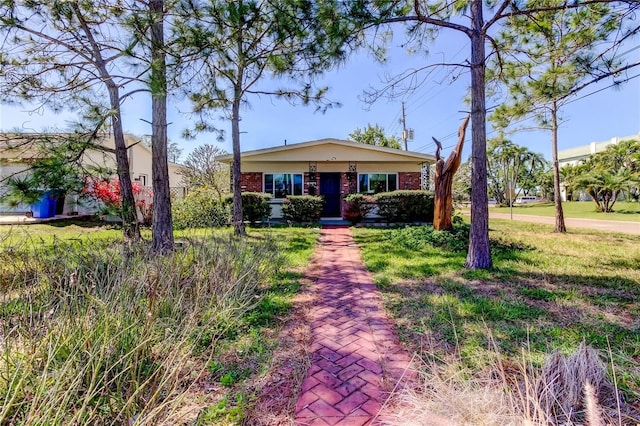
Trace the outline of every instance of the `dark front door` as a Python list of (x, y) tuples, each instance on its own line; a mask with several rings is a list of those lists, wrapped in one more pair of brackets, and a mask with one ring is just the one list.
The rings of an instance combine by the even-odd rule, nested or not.
[(323, 217), (341, 217), (340, 186), (341, 177), (340, 173), (320, 173), (320, 195), (324, 196), (324, 205), (322, 213)]

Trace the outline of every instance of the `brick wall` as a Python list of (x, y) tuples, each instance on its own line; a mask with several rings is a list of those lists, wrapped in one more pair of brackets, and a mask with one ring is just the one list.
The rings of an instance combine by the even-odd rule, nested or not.
[(401, 190), (409, 189), (410, 190), (417, 190), (421, 189), (421, 172), (398, 172), (398, 189)]
[(357, 173), (341, 172), (341, 190), (342, 194), (341, 199), (341, 215), (344, 219), (347, 206), (345, 198), (348, 194), (357, 193)]
[[(312, 179), (309, 177), (314, 175), (308, 173), (304, 173), (303, 178), (304, 182), (303, 195), (317, 195), (319, 191), (320, 175), (319, 173), (315, 173), (315, 181), (310, 180)], [(315, 187), (310, 193), (310, 187)]]
[(241, 192), (263, 192), (262, 172), (251, 172), (247, 173), (241, 173)]

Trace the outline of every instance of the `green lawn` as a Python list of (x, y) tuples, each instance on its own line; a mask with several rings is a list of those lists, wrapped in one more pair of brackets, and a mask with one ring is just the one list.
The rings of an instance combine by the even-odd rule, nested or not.
[[(122, 237), (122, 232), (118, 226), (110, 225), (104, 222), (91, 219), (76, 219), (51, 222), (45, 224), (11, 225), (4, 225), (0, 226), (0, 245), (16, 244), (29, 242), (43, 244), (49, 244), (56, 240), (74, 241), (93, 240), (114, 241)], [(150, 236), (151, 233), (145, 232), (145, 235)]]
[(515, 363), (520, 359), (522, 348), (526, 348), (528, 360), (535, 365), (541, 365), (545, 355), (555, 350), (570, 353), (584, 340), (606, 354), (610, 345), (619, 385), (630, 398), (640, 398), (640, 322), (640, 240), (635, 236), (615, 235), (574, 229), (568, 234), (553, 234), (551, 226), (496, 220), (491, 223), (491, 235), (495, 268), (490, 271), (469, 271), (464, 269), (465, 252), (437, 248), (425, 243), (420, 229), (407, 228), (399, 230), (354, 228), (355, 240), (361, 245), (366, 266), (374, 273), (375, 282), (382, 291), (386, 306), (393, 316), (401, 338), (410, 349), (426, 357), (443, 360), (460, 357), (475, 372), (487, 367), (493, 339), (500, 351)]
[[(579, 218), (624, 221), (640, 222), (640, 203), (636, 202), (616, 202), (613, 213), (603, 213), (596, 211), (595, 204), (591, 201), (562, 202), (565, 218)], [(553, 203), (535, 203), (533, 204), (513, 206), (513, 214), (520, 214), (555, 217), (555, 209)], [(489, 211), (492, 212), (509, 213), (509, 207), (491, 207)]]

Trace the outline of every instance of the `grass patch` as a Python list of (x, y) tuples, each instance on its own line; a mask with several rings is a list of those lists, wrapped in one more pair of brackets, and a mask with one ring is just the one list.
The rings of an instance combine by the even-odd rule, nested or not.
[[(566, 234), (553, 234), (551, 226), (496, 220), (491, 222), (490, 237), (495, 268), (489, 271), (468, 271), (464, 269), (465, 252), (435, 247), (431, 241), (418, 244), (408, 238), (410, 250), (403, 241), (408, 231), (401, 230), (354, 228), (353, 233), (362, 250), (365, 263), (372, 272), (404, 343), (413, 351), (443, 360), (457, 358), (474, 374), (490, 368), (491, 353), (496, 349), (511, 363), (520, 362), (524, 347), (528, 364), (540, 368), (547, 354), (556, 351), (566, 355), (572, 353), (583, 341), (603, 353), (609, 353), (615, 367), (617, 382), (628, 402), (640, 401), (640, 305), (640, 268), (640, 241), (636, 236), (612, 235), (595, 231), (576, 230)], [(424, 230), (411, 230), (409, 235), (429, 234)]]

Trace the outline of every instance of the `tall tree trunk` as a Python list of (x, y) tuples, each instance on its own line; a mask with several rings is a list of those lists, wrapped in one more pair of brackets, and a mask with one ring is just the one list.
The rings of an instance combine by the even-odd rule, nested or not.
[(118, 87), (114, 84), (108, 84), (108, 90), (110, 98), (110, 105), (113, 112), (111, 118), (112, 127), (115, 146), (115, 151), (117, 172), (120, 186), (122, 210), (121, 212), (123, 224), (123, 238), (126, 243), (141, 241), (140, 229), (136, 209), (134, 196), (132, 186), (128, 153), (123, 130)]
[[(240, 135), (240, 105), (243, 93), (242, 91), (244, 74), (244, 67), (243, 32), (244, 18), (241, 17), (238, 31), (236, 35), (236, 43), (237, 53), (240, 58), (238, 65), (237, 73), (234, 88), (232, 108), (232, 138), (233, 160), (232, 171), (233, 193), (233, 222), (235, 235), (244, 236), (246, 233), (243, 218), (242, 191), (241, 186), (241, 158)], [(243, 7), (242, 0), (239, 0), (240, 6)]]
[(555, 219), (555, 232), (562, 233), (566, 233), (566, 227), (564, 219), (563, 211), (560, 188), (560, 175), (558, 157), (558, 134), (557, 111), (558, 109), (557, 104), (554, 100), (552, 104), (551, 116), (552, 120), (552, 158), (553, 164), (554, 186)]
[(121, 111), (121, 103), (119, 89), (108, 70), (99, 45), (95, 39), (92, 31), (84, 17), (82, 11), (77, 3), (73, 3), (72, 6), (79, 23), (91, 47), (92, 53), (96, 68), (108, 90), (111, 112), (111, 120), (114, 139), (117, 172), (120, 185), (123, 227), (123, 240), (128, 243), (140, 241), (141, 237), (131, 180), (128, 152), (123, 131)]
[(453, 201), (452, 187), (453, 183), (453, 178), (460, 165), (466, 130), (470, 117), (466, 116), (458, 131), (458, 141), (456, 146), (446, 161), (440, 157), (440, 152), (442, 148), (441, 144), (437, 139), (433, 138), (437, 145), (436, 158), (436, 164), (434, 180), (434, 217), (433, 226), (435, 230), (449, 230), (453, 229), (452, 219)]
[(472, 132), (472, 162), (471, 224), (469, 248), (465, 266), (470, 269), (487, 269), (492, 267), (489, 237), (487, 184), (486, 121), (485, 81), (485, 52), (483, 28), (482, 0), (471, 0), (470, 8), (472, 24), (471, 41), (471, 73), (472, 101), (471, 110)]
[(246, 235), (243, 219), (241, 188), (241, 162), (240, 139), (240, 130), (239, 126), (240, 118), (239, 114), (241, 95), (239, 86), (236, 86), (234, 92), (234, 100), (232, 106), (232, 138), (233, 160), (232, 170), (233, 186), (233, 217), (234, 233), (237, 235)]
[(151, 0), (149, 4), (151, 14), (153, 18), (153, 23), (151, 27), (151, 60), (152, 122), (152, 176), (153, 198), (152, 245), (152, 250), (157, 253), (165, 253), (173, 249), (174, 244), (167, 154), (167, 126), (166, 111), (167, 107), (166, 100), (167, 85), (166, 78), (166, 62), (164, 48), (164, 35), (163, 31), (164, 17), (164, 0)]

